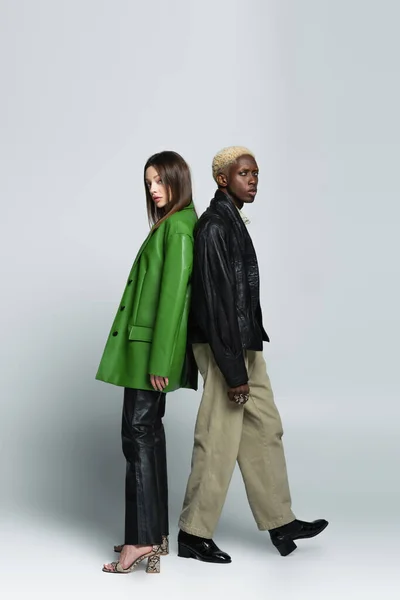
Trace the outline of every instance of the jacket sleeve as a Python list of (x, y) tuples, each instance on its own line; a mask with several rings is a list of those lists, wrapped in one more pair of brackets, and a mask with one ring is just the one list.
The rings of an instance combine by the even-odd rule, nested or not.
[(245, 363), (238, 322), (235, 295), (235, 280), (229, 257), (229, 253), (223, 229), (215, 224), (210, 224), (206, 231), (200, 233), (195, 242), (195, 273), (200, 275), (200, 286), (202, 291), (204, 306), (199, 306), (199, 312), (202, 316), (201, 321), (201, 326), (206, 335), (217, 364), (223, 375), (229, 387), (237, 387), (248, 382), (248, 375)]
[(166, 240), (166, 246), (160, 295), (153, 335), (152, 345), (149, 363), (149, 374), (165, 377), (169, 377), (171, 363), (176, 337), (178, 333), (184, 308), (188, 285), (193, 266), (193, 240), (189, 235), (182, 233), (171, 233)]

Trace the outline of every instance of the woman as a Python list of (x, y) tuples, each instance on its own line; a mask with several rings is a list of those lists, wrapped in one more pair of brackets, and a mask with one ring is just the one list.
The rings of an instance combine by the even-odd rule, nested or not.
[(119, 561), (104, 565), (103, 571), (110, 573), (130, 573), (143, 559), (148, 558), (147, 572), (154, 573), (160, 570), (160, 555), (168, 553), (168, 499), (165, 438), (162, 420), (164, 416), (166, 393), (181, 388), (197, 389), (197, 369), (187, 347), (187, 326), (190, 298), (190, 282), (193, 254), (193, 231), (197, 218), (193, 203), (190, 170), (183, 158), (175, 152), (165, 151), (149, 157), (144, 169), (144, 178), (148, 213), (151, 229), (134, 262), (95, 378), (125, 388), (122, 421), (122, 448), (127, 461), (125, 496), (125, 544), (114, 549), (121, 552)]

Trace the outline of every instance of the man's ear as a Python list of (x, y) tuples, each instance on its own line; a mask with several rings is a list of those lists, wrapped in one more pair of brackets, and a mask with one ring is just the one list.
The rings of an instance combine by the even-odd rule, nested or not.
[(219, 187), (227, 187), (228, 183), (226, 175), (223, 173), (219, 173), (217, 176), (217, 182)]

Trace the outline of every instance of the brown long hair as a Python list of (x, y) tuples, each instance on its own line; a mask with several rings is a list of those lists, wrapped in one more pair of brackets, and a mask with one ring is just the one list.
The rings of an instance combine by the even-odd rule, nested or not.
[[(157, 229), (161, 223), (174, 213), (179, 211), (186, 207), (193, 201), (192, 194), (192, 190), (191, 175), (189, 167), (185, 160), (178, 153), (171, 151), (162, 151), (151, 156), (147, 161), (144, 168), (144, 180), (146, 196), (147, 210), (149, 222), (153, 230)], [(158, 208), (151, 197), (145, 178), (147, 168), (151, 166), (155, 168), (170, 195), (170, 199), (167, 205), (162, 208)]]

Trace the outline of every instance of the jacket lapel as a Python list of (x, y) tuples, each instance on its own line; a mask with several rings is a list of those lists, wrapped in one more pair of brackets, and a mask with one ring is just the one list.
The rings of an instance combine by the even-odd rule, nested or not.
[[(149, 233), (147, 237), (140, 248), (133, 264), (131, 271), (134, 269), (138, 262), (142, 254), (150, 240), (154, 232), (152, 228)], [(184, 210), (190, 209), (193, 210), (194, 208), (193, 202), (191, 202), (188, 206), (183, 209)]]
[(214, 205), (218, 213), (226, 219), (228, 217), (231, 222), (233, 227), (236, 231), (240, 238), (245, 239), (250, 238), (246, 226), (245, 226), (241, 217), (232, 199), (228, 195), (218, 189), (212, 202)]
[(131, 273), (137, 264), (144, 250), (149, 242), (151, 237), (153, 233), (153, 231), (150, 231), (147, 237), (140, 248), (137, 254), (134, 262), (132, 266), (131, 271)]

